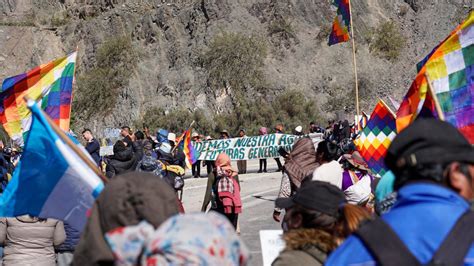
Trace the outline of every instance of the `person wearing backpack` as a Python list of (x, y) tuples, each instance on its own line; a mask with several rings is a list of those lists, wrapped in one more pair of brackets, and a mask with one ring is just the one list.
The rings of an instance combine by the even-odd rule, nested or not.
[(474, 223), (474, 216), (469, 204), (474, 198), (474, 149), (465, 137), (454, 127), (448, 123), (433, 119), (418, 119), (395, 138), (388, 150), (385, 160), (386, 165), (395, 175), (394, 189), (397, 193), (397, 200), (390, 211), (362, 226), (337, 249), (328, 258), (326, 265), (464, 265), (474, 262), (474, 231), (471, 227)]

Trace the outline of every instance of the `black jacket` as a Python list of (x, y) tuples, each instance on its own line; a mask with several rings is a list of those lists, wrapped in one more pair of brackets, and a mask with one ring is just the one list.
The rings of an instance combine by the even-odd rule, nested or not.
[(138, 163), (135, 155), (133, 151), (132, 147), (128, 147), (123, 151), (119, 152), (107, 158), (106, 177), (111, 178), (117, 175), (132, 171), (136, 169)]
[(88, 152), (96, 163), (98, 165), (99, 165), (100, 159), (100, 147), (99, 143), (96, 139), (92, 139), (92, 141), (87, 143), (86, 147), (85, 147)]
[(143, 159), (144, 153), (143, 140), (138, 140), (132, 143), (133, 150), (135, 154), (137, 161), (141, 161)]

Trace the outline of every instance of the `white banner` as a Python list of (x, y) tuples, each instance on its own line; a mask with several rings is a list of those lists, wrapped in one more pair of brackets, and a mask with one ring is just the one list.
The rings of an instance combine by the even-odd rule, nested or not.
[[(282, 147), (286, 152), (290, 152), (297, 139), (305, 136), (299, 136), (284, 134), (268, 134), (270, 135), (225, 139), (197, 142), (193, 142), (193, 146), (199, 155), (199, 160), (215, 160), (220, 153), (225, 152), (233, 160), (245, 160), (271, 158), (281, 157), (278, 151)], [(311, 137), (314, 143), (316, 143), (322, 140), (323, 134), (312, 134)]]

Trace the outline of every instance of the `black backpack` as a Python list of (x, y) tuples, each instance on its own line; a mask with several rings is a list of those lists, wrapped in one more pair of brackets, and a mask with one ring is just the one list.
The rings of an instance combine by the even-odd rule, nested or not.
[[(381, 219), (377, 218), (362, 225), (354, 234), (362, 241), (379, 265), (387, 266), (410, 265), (422, 265), (401, 240), (391, 227)], [(427, 265), (444, 265), (448, 266), (464, 265), (464, 260), (470, 248), (474, 242), (474, 232), (473, 228), (474, 222), (474, 211), (466, 211), (458, 220), (433, 256), (431, 260)]]

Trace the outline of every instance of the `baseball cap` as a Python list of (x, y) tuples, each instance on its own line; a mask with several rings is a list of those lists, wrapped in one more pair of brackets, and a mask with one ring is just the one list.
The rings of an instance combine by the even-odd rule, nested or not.
[(337, 218), (338, 211), (341, 204), (345, 202), (345, 194), (337, 187), (327, 182), (319, 181), (309, 181), (311, 182), (304, 183), (294, 195), (288, 198), (278, 198), (275, 203), (276, 207), (288, 209), (296, 205), (296, 204), (308, 209), (318, 211)]

